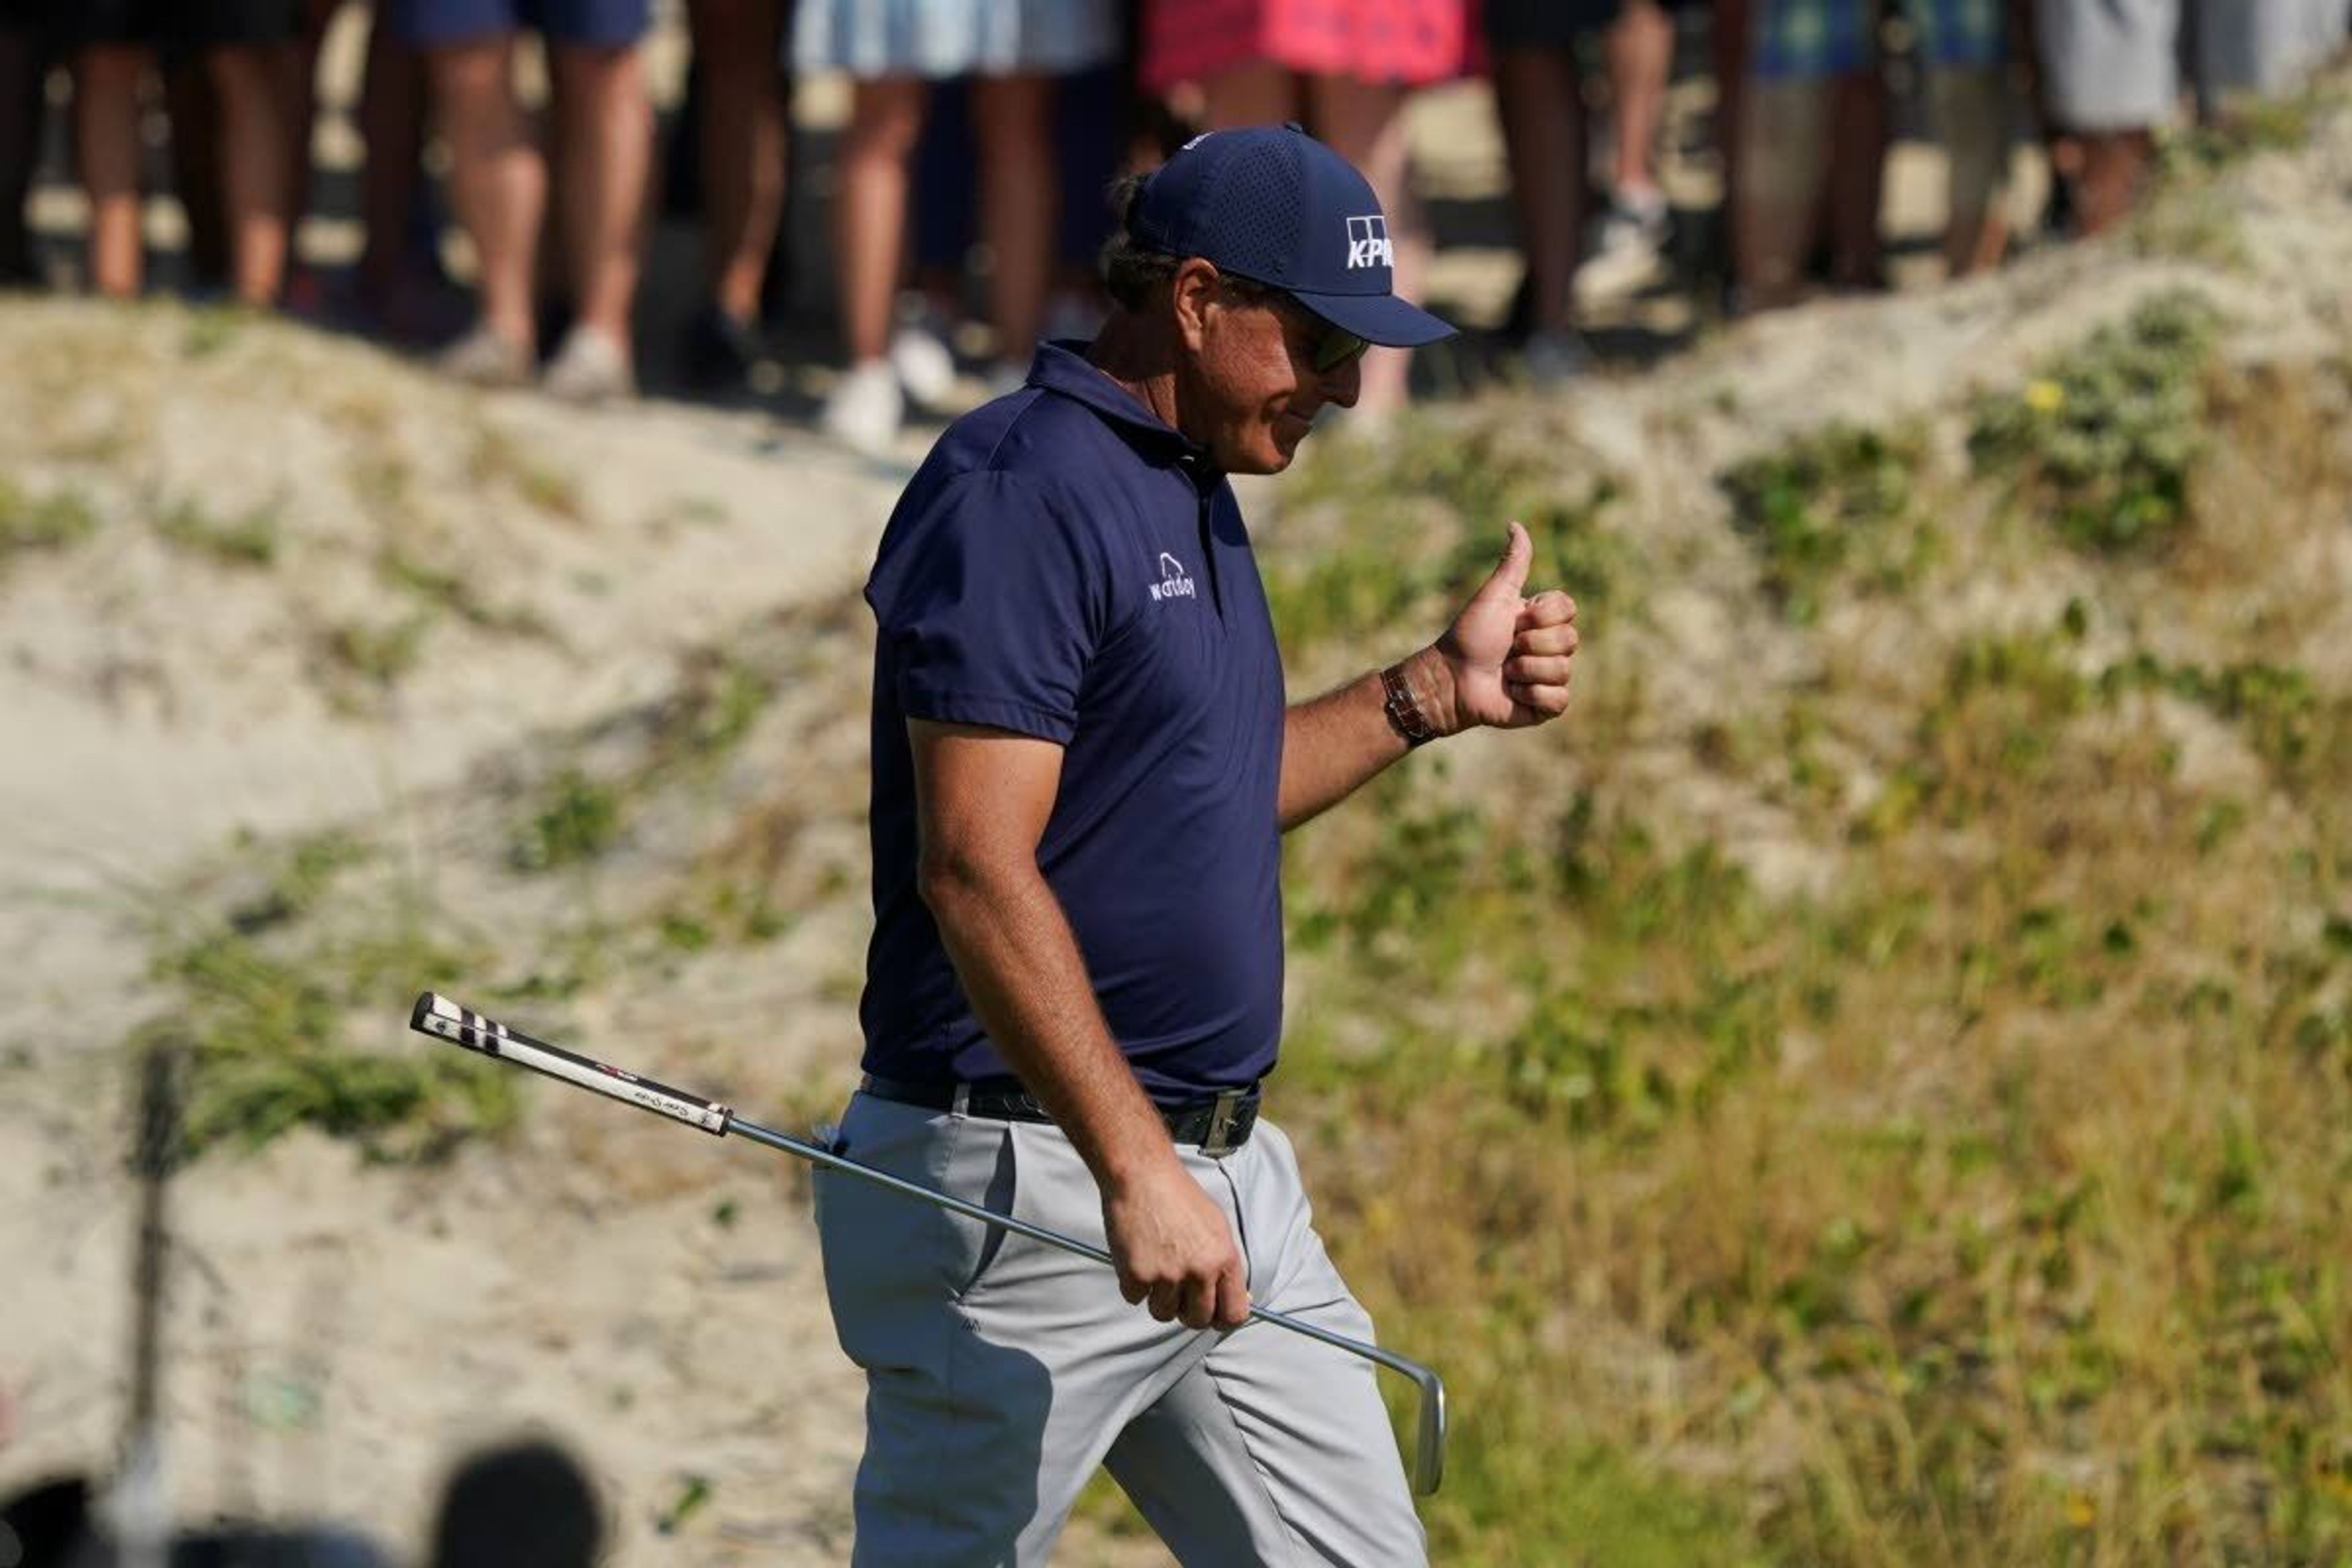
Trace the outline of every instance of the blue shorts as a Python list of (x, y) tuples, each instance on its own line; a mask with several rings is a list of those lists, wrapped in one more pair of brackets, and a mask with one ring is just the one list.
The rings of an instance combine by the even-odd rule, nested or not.
[(529, 29), (541, 33), (552, 44), (622, 48), (637, 43), (650, 26), (650, 0), (387, 0), (386, 16), (394, 35), (410, 43), (426, 47), (463, 43)]

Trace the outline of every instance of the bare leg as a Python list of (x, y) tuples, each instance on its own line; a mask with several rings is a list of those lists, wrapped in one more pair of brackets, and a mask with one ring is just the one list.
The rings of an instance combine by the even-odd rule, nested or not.
[(1298, 79), (1287, 68), (1268, 61), (1258, 61), (1221, 73), (1202, 83), (1204, 123), (1211, 129), (1230, 129), (1244, 125), (1278, 123), (1300, 116), (1303, 109)]
[(845, 340), (853, 365), (881, 359), (887, 349), (893, 304), (903, 260), (909, 160), (919, 133), (926, 99), (925, 83), (915, 79), (893, 78), (856, 82), (851, 120), (839, 152), (841, 187), (836, 207), (836, 262)]
[(1942, 68), (1930, 72), (1928, 82), (1937, 133), (1948, 151), (1951, 171), (1949, 213), (1944, 247), (1948, 276), (1958, 279), (1997, 265), (2007, 243), (2007, 227), (1997, 200), (2003, 181), (2004, 124), (2001, 74), (1991, 68)]
[(1749, 82), (1741, 85), (1741, 119), (1735, 130), (1738, 185), (1733, 193), (1734, 253), (1742, 309), (1758, 311), (1794, 303), (1802, 294), (1804, 265), (1820, 221), (1825, 177), (1828, 83), (1806, 80)]
[(2080, 172), (2074, 184), (2074, 205), (2078, 231), (2086, 237), (2108, 230), (2128, 215), (2138, 200), (2153, 163), (2154, 145), (2151, 132), (2143, 130), (2079, 134)]
[(1531, 329), (1538, 332), (1560, 332), (1572, 327), (1573, 283), (1584, 196), (1584, 120), (1580, 75), (1572, 53), (1549, 49), (1515, 48), (1497, 52), (1494, 67), (1497, 105), (1510, 166), (1513, 202), (1528, 271)]
[(457, 212), (478, 255), (479, 310), (483, 325), (508, 344), (529, 348), (536, 340), (533, 290), (537, 239), (547, 199), (546, 170), (513, 91), (511, 75), (514, 39), (511, 35), (432, 50), (429, 67), (452, 159), (450, 184)]
[(971, 103), (980, 142), (982, 229), (992, 254), (992, 302), (998, 363), (1024, 369), (1039, 337), (1049, 283), (1061, 195), (1053, 141), (1054, 83), (1049, 77), (1024, 75), (974, 80)]
[[(1431, 249), (1420, 209), (1410, 185), (1402, 87), (1318, 76), (1309, 80), (1316, 122), (1329, 145), (1365, 174), (1383, 207), (1392, 247), (1394, 289), (1399, 297), (1416, 300)], [(1410, 353), (1402, 349), (1374, 348), (1362, 359), (1361, 391), (1354, 409), (1360, 419), (1377, 420), (1394, 414), (1405, 404)]]
[(89, 286), (97, 292), (113, 298), (135, 297), (143, 282), (138, 91), (148, 61), (145, 50), (131, 47), (100, 46), (83, 50), (75, 60), (75, 128), (79, 169), (89, 205), (87, 266)]
[(358, 120), (365, 148), (360, 195), (366, 242), (358, 268), (360, 294), (367, 309), (397, 337), (405, 336), (415, 323), (409, 303), (421, 295), (424, 279), (417, 278), (409, 254), (411, 213), (418, 192), (424, 127), (425, 71), (418, 51), (392, 34), (378, 7), (372, 15)]
[(235, 290), (241, 302), (259, 309), (275, 305), (283, 286), (289, 248), (292, 200), (288, 183), (286, 107), (282, 96), (291, 78), (291, 49), (285, 46), (225, 47), (212, 51), (206, 60), (221, 110), (219, 143)]
[(605, 48), (558, 43), (551, 47), (554, 95), (561, 121), (558, 138), (562, 201), (580, 324), (603, 333), (625, 351), (639, 271), (643, 218), (651, 163), (652, 107), (641, 47)]
[(1660, 194), (1655, 174), (1656, 144), (1662, 124), (1675, 40), (1674, 23), (1656, 0), (1627, 0), (1618, 20), (1608, 32), (1607, 44), (1615, 140), (1612, 188), (1621, 200), (1644, 201)]
[(1884, 287), (1883, 247), (1879, 228), (1888, 133), (1886, 96), (1882, 82), (1874, 72), (1841, 78), (1826, 86), (1829, 96), (1830, 213), (1831, 271), (1832, 284), (1843, 289), (1872, 289)]
[(708, 267), (713, 301), (737, 322), (752, 322), (759, 317), (762, 285), (783, 209), (787, 126), (785, 83), (779, 63), (782, 21), (779, 0), (693, 0), (688, 8), (704, 95), (700, 145), (704, 198), (709, 209)]

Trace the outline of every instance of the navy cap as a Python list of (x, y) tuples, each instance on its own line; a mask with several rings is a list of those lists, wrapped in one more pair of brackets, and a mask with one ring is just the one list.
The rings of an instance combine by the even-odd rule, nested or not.
[(1223, 272), (1284, 290), (1325, 321), (1373, 343), (1407, 348), (1450, 336), (1454, 327), (1393, 294), (1393, 253), (1385, 218), (1369, 181), (1341, 156), (1293, 124), (1207, 132), (1190, 141), (1146, 182), (1129, 214), (1128, 231), (1139, 246), (1180, 257), (1202, 257)]

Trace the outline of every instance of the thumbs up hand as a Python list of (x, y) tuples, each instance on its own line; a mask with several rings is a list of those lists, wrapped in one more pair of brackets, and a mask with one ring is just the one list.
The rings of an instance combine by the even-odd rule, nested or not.
[(1449, 731), (1478, 725), (1504, 728), (1531, 727), (1556, 717), (1566, 708), (1572, 658), (1579, 645), (1574, 601), (1557, 588), (1526, 597), (1524, 591), (1532, 562), (1532, 543), (1524, 527), (1513, 521), (1504, 553), (1491, 575), (1465, 605), (1434, 648), (1451, 679), (1452, 724), (1437, 719)]

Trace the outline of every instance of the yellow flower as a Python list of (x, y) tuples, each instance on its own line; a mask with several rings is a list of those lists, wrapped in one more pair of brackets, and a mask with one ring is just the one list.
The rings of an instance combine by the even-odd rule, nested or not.
[(2053, 381), (2039, 378), (2027, 383), (2021, 396), (2026, 405), (2036, 412), (2046, 415), (2056, 411), (2064, 402), (2063, 389)]
[(2087, 1530), (2095, 1522), (2096, 1510), (2095, 1500), (2086, 1493), (2078, 1489), (2068, 1492), (2064, 1503), (2064, 1513), (2068, 1523), (2076, 1530)]

